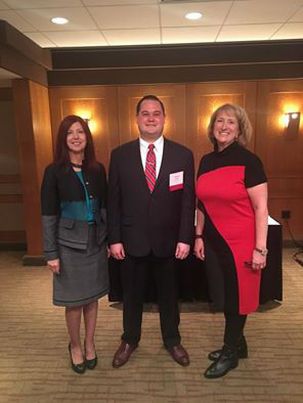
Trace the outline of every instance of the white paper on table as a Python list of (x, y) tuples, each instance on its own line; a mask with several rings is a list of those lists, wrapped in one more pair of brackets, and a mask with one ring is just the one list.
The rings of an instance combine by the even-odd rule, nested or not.
[(268, 216), (268, 225), (281, 225), (281, 224), (270, 216)]

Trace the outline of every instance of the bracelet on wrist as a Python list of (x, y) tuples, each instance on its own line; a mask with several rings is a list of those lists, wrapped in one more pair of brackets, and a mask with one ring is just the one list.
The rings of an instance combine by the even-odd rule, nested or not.
[(268, 249), (264, 248), (259, 248), (255, 247), (254, 250), (263, 256), (266, 256), (268, 253)]
[(195, 234), (195, 239), (197, 239), (201, 238), (202, 240), (203, 236), (202, 234)]

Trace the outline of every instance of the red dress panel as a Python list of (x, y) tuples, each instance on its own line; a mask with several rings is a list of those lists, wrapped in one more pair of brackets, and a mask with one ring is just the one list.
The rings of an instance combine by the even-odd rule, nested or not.
[(259, 304), (260, 271), (254, 271), (247, 266), (247, 262), (251, 262), (253, 250), (255, 246), (255, 216), (248, 193), (247, 188), (266, 182), (266, 177), (261, 163), (257, 156), (236, 143), (234, 143), (221, 152), (212, 152), (201, 159), (196, 188), (196, 192), (199, 202), (199, 206), (205, 215), (204, 235), (206, 247), (206, 261), (208, 256), (207, 247), (211, 248), (216, 256), (216, 262), (223, 272), (225, 299), (224, 308), (225, 312), (236, 312), (242, 314), (247, 314), (256, 310)]

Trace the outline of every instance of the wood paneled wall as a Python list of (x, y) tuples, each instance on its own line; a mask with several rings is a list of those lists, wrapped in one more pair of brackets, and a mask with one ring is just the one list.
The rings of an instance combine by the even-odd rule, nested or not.
[[(291, 210), (290, 227), (297, 239), (303, 239), (303, 211), (301, 207), (303, 200), (303, 135), (302, 131), (303, 121), (302, 116), (300, 131), (295, 138), (289, 139), (285, 136), (280, 121), (282, 114), (292, 106), (303, 112), (303, 80), (273, 80), (271, 81), (249, 81), (215, 82), (188, 84), (165, 84), (143, 85), (102, 86), (53, 87), (49, 91), (53, 136), (55, 140), (57, 127), (64, 115), (71, 113), (81, 114), (81, 110), (90, 110), (92, 119), (96, 121), (94, 136), (98, 157), (107, 166), (112, 148), (137, 137), (138, 133), (135, 116), (135, 107), (141, 97), (148, 94), (155, 94), (164, 101), (167, 116), (165, 131), (166, 136), (191, 148), (195, 156), (196, 168), (202, 155), (212, 149), (206, 133), (208, 122), (212, 111), (222, 104), (228, 102), (240, 104), (246, 109), (253, 125), (254, 133), (249, 148), (260, 156), (264, 163), (269, 179), (269, 202), (270, 214), (281, 222), (281, 210)], [(287, 229), (284, 225), (284, 239), (291, 238)]]
[[(267, 81), (258, 83), (257, 112), (256, 143), (255, 149), (265, 165), (269, 181), (270, 213), (275, 217), (280, 218), (282, 210), (290, 210), (291, 216), (289, 221), (290, 229), (296, 239), (303, 239), (303, 127), (303, 80), (284, 80), (282, 81)], [(301, 111), (301, 119), (299, 132), (295, 135), (288, 136), (284, 129), (282, 122), (283, 113)], [(289, 240), (290, 234), (286, 224), (284, 227), (284, 237)]]
[(0, 235), (0, 249), (9, 247), (12, 248), (19, 248), (24, 247), (26, 235), (23, 227), (22, 212), (23, 199), (20, 188), (21, 186), (20, 176), (16, 174), (0, 174), (0, 214), (1, 218)]
[(120, 144), (129, 141), (138, 137), (139, 132), (136, 123), (136, 106), (139, 100), (145, 95), (154, 94), (160, 97), (164, 104), (166, 113), (166, 117), (165, 132), (167, 137), (181, 143), (186, 144), (185, 125), (185, 85), (180, 85), (173, 84), (169, 85), (142, 85), (122, 86), (118, 88), (119, 119), (120, 135)]
[[(211, 114), (218, 107), (225, 103), (232, 103), (239, 104), (247, 110), (253, 126), (255, 126), (256, 102), (256, 82), (221, 82), (219, 83), (213, 83), (191, 84), (186, 86), (186, 128), (188, 139), (188, 145), (193, 151), (197, 168), (202, 155), (212, 150), (212, 145), (209, 140), (207, 134), (207, 129)], [(254, 137), (250, 145), (250, 149), (254, 150)]]
[(22, 208), (23, 206), (23, 201), (21, 187), (21, 181), (19, 173), (18, 152), (16, 141), (16, 134), (14, 125), (13, 104), (12, 99), (13, 97), (11, 88), (0, 88), (0, 110), (1, 132), (0, 174), (0, 249), (5, 248), (24, 248), (25, 242), (25, 236), (23, 214)]
[(20, 159), (20, 171), (22, 186), (24, 215), (26, 231), (27, 249), (27, 254), (23, 259), (24, 264), (36, 264), (32, 257), (37, 258), (37, 264), (40, 263), (39, 255), (42, 259), (42, 235), (40, 201), (40, 187), (45, 166), (52, 161), (52, 142), (50, 124), (48, 89), (40, 85), (24, 79), (13, 81), (13, 94), (17, 135)]
[[(90, 114), (94, 123), (93, 132), (97, 154), (100, 159), (107, 165), (111, 149), (118, 145), (138, 137), (138, 132), (135, 113), (136, 105), (142, 96), (149, 94), (155, 94), (161, 98), (165, 105), (166, 113), (165, 136), (186, 145), (193, 150), (197, 164), (202, 154), (212, 149), (206, 134), (206, 130), (209, 118), (213, 110), (222, 103), (229, 102), (238, 103), (246, 108), (250, 116), (253, 127), (255, 123), (257, 82), (223, 82), (219, 83), (188, 84), (135, 85), (115, 87), (108, 86), (80, 87), (59, 87), (49, 88), (50, 98), (51, 115), (54, 143), (56, 139), (56, 132), (63, 117), (69, 114)], [(254, 137), (250, 146), (254, 150)]]
[(97, 158), (107, 166), (109, 161), (110, 151), (120, 143), (119, 132), (118, 101), (117, 88), (108, 86), (110, 87), (59, 87), (49, 90), (50, 103), (51, 109), (51, 121), (54, 145), (55, 144), (58, 127), (63, 117), (72, 114), (90, 117), (89, 125), (91, 129), (96, 150)]

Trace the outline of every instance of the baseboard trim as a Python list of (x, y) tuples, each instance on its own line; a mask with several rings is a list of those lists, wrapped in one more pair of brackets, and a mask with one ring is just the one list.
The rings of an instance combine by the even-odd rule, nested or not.
[(0, 251), (22, 251), (26, 252), (26, 243), (14, 243), (0, 242)]
[(32, 256), (34, 255), (29, 255), (25, 254), (22, 259), (22, 262), (24, 266), (44, 266), (46, 265), (46, 261), (44, 256), (42, 255), (38, 255)]

